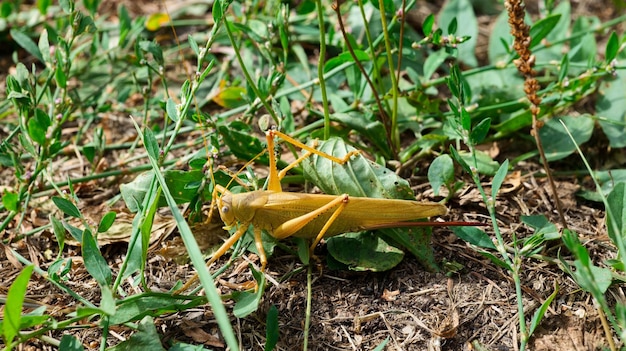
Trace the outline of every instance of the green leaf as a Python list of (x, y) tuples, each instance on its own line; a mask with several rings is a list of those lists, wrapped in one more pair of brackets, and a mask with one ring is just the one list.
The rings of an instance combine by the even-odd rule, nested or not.
[(438, 50), (428, 55), (424, 63), (423, 70), (424, 71), (422, 79), (425, 81), (429, 80), (432, 76), (437, 70), (445, 61), (451, 55), (445, 50)]
[(492, 198), (495, 201), (496, 198), (501, 186), (503, 183), (505, 179), (508, 172), (508, 167), (509, 163), (507, 158), (502, 164), (496, 173), (493, 179), (492, 184)]
[[(616, 244), (619, 248), (618, 241), (618, 236), (621, 238), (622, 242), (626, 241), (626, 188), (626, 184), (622, 182), (617, 184), (610, 193), (607, 198), (609, 207), (606, 211), (606, 226), (608, 230), (608, 234), (614, 244)], [(613, 229), (616, 228), (617, 232)]]
[(243, 318), (256, 311), (257, 310), (266, 286), (266, 280), (264, 274), (256, 270), (250, 264), (250, 268), (257, 284), (257, 288), (255, 293), (243, 292), (233, 292), (233, 299), (237, 302), (233, 310), (233, 314), (238, 318)]
[(540, 324), (541, 321), (550, 305), (557, 295), (559, 290), (557, 285), (555, 289), (551, 295), (543, 302), (539, 309), (536, 310), (531, 320), (529, 328), (528, 335), (532, 335), (536, 329)]
[(561, 18), (561, 14), (555, 14), (548, 17), (541, 19), (532, 25), (530, 32), (531, 41), (530, 48), (533, 48), (540, 43), (543, 39), (547, 37), (550, 32), (554, 29)]
[(185, 299), (163, 293), (156, 293), (149, 292), (131, 296), (119, 301), (114, 315), (110, 317), (109, 321), (111, 325), (116, 325), (138, 320), (148, 315), (159, 316), (177, 311), (186, 310), (206, 303), (206, 297), (200, 296), (196, 296), (191, 299), (187, 298)]
[(63, 68), (60, 64), (56, 69), (55, 72), (55, 79), (57, 83), (61, 88), (65, 89), (67, 86), (67, 77)]
[[(202, 184), (205, 176), (202, 170), (195, 169), (190, 171), (174, 170), (164, 171), (163, 175), (173, 197), (177, 204), (182, 204), (187, 203), (198, 196)], [(148, 171), (138, 175), (132, 182), (120, 185), (120, 191), (127, 206), (131, 212), (135, 212), (139, 211), (148, 191), (150, 191), (154, 175), (154, 171)], [(163, 207), (167, 205), (162, 193), (159, 198), (158, 207)], [(208, 188), (204, 188), (203, 197), (209, 199), (211, 195)], [(217, 171), (218, 178), (223, 178), (223, 173)]]
[(471, 168), (454, 147), (455, 146), (450, 145), (450, 154), (453, 159), (458, 163), (459, 163), (465, 172), (469, 174), (472, 174)]
[(39, 60), (40, 62), (45, 64), (45, 62), (37, 44), (25, 33), (15, 28), (11, 28), (10, 31), (11, 36), (15, 42), (28, 52), (30, 54)]
[(467, 164), (476, 167), (478, 173), (485, 175), (494, 176), (500, 167), (500, 165), (490, 157), (487, 153), (478, 150), (474, 153), (476, 153), (476, 161), (471, 153), (464, 151), (458, 154), (464, 161)]
[(492, 249), (496, 249), (496, 248), (491, 239), (486, 233), (478, 228), (474, 227), (450, 227), (456, 236), (469, 243), (476, 246), (484, 248)]
[(212, 13), (214, 22), (217, 24), (221, 22), (223, 15), (223, 13), (222, 0), (215, 0), (212, 9)]
[(152, 130), (148, 129), (145, 129), (144, 134), (144, 142), (146, 150), (150, 156), (157, 160), (159, 160), (160, 154), (160, 149), (157, 141)]
[[(244, 160), (249, 160), (255, 157), (265, 149), (258, 138), (254, 137), (248, 125), (235, 121), (226, 126), (222, 125), (217, 128), (224, 140), (224, 143), (228, 146), (230, 151), (238, 158)], [(257, 161), (263, 164), (268, 164), (269, 160), (266, 154), (257, 159)]]
[(389, 337), (387, 337), (383, 342), (376, 347), (373, 351), (381, 351), (385, 350), (385, 347), (386, 345), (389, 341)]
[(51, 55), (49, 42), (48, 37), (48, 30), (44, 28), (41, 33), (40, 37), (39, 38), (38, 47), (46, 64), (52, 64), (53, 62)]
[(69, 216), (77, 218), (81, 218), (82, 216), (80, 212), (76, 206), (70, 201), (64, 198), (53, 196), (52, 200), (59, 209), (65, 214)]
[(478, 123), (472, 130), (470, 134), (470, 141), (473, 145), (477, 145), (483, 142), (490, 129), (491, 123), (491, 118), (485, 118)]
[(166, 104), (166, 109), (167, 115), (173, 122), (177, 122), (180, 118), (176, 104), (173, 100), (172, 98), (168, 98)]
[(85, 349), (84, 348), (81, 342), (75, 336), (67, 334), (64, 334), (61, 339), (60, 342), (59, 346), (59, 350), (76, 351), (82, 351)]
[(278, 342), (279, 336), (279, 330), (278, 311), (275, 305), (271, 305), (267, 313), (266, 322), (266, 335), (265, 346), (264, 351), (273, 351)]
[(426, 18), (422, 26), (422, 30), (425, 36), (429, 36), (432, 32), (433, 27), (435, 19), (434, 14), (430, 13)]
[(47, 131), (51, 124), (50, 118), (44, 111), (40, 109), (36, 109), (35, 112), (34, 117), (28, 121), (28, 128), (29, 136), (36, 142), (41, 145), (45, 144), (47, 140)]
[(146, 316), (141, 320), (135, 333), (127, 340), (115, 346), (108, 349), (110, 351), (121, 351), (142, 350), (161, 351), (165, 351), (162, 345), (160, 337), (156, 328), (152, 317)]
[(503, 11), (497, 18), (491, 27), (491, 32), (489, 38), (488, 54), (490, 63), (494, 65), (502, 65), (506, 63), (506, 61), (510, 54), (510, 48), (513, 42), (513, 37), (510, 33), (510, 28), (508, 22), (508, 15), (507, 11)]
[(623, 137), (626, 133), (626, 73), (618, 69), (616, 79), (609, 81), (601, 81), (599, 88), (599, 95), (596, 101), (595, 107), (597, 116), (600, 117), (599, 123), (609, 140), (611, 148), (621, 148), (626, 147), (626, 138)]
[(544, 126), (539, 131), (539, 135), (542, 141), (547, 161), (553, 161), (565, 158), (576, 151), (576, 147), (567, 134), (560, 122), (562, 120), (565, 124), (576, 141), (576, 144), (581, 145), (589, 140), (593, 131), (594, 122), (591, 118), (584, 116), (565, 116), (561, 118), (553, 118), (546, 122)]
[(404, 252), (384, 240), (378, 235), (372, 232), (366, 232), (362, 233), (349, 233), (333, 237), (327, 241), (328, 250), (334, 259), (346, 265), (349, 269), (357, 271), (372, 271), (376, 272), (389, 270), (401, 262), (404, 256)]
[(82, 237), (82, 255), (86, 270), (94, 277), (100, 286), (106, 286), (110, 285), (112, 276), (111, 274), (111, 270), (106, 261), (103, 257), (92, 234), (88, 230), (84, 230)]
[[(415, 200), (414, 194), (407, 181), (397, 176), (394, 172), (368, 160), (361, 155), (354, 156), (345, 165), (341, 165), (326, 158), (313, 155), (302, 162), (305, 178), (316, 185), (326, 193), (334, 195), (345, 194), (354, 197), (365, 197), (391, 199), (400, 199)], [(392, 262), (399, 262), (397, 253), (389, 248), (390, 244), (388, 237), (375, 239), (366, 237), (371, 234), (365, 233), (362, 242), (367, 242), (371, 249), (380, 259), (380, 267), (366, 257), (360, 251), (352, 250), (353, 259), (341, 258), (344, 263), (353, 265), (352, 269), (382, 270), (391, 267)], [(406, 247), (413, 252), (419, 252), (418, 259), (428, 269), (435, 270), (434, 259), (430, 245), (430, 232), (404, 228), (400, 229), (396, 228), (392, 236), (395, 242), (412, 245), (417, 242), (419, 247)], [(332, 138), (319, 144), (317, 149), (335, 157), (342, 158), (355, 149), (347, 145), (340, 138)], [(386, 252), (395, 257), (383, 260), (377, 253)], [(342, 240), (338, 235), (327, 240), (330, 252), (332, 241)], [(413, 237), (415, 233), (419, 238)]]
[(244, 87), (236, 86), (230, 86), (228, 87), (220, 88), (219, 93), (213, 97), (213, 101), (222, 107), (230, 109), (236, 108), (247, 104), (246, 94), (246, 90)]
[(569, 57), (568, 55), (564, 55), (562, 60), (561, 61), (559, 71), (558, 83), (563, 83), (566, 78), (569, 71)]
[(34, 266), (30, 264), (29, 266), (25, 266), (13, 282), (10, 287), (6, 298), (6, 302), (3, 314), (4, 319), (2, 324), (4, 340), (6, 344), (11, 343), (20, 330), (22, 308), (28, 285)]
[(445, 2), (443, 7), (440, 12), (438, 22), (440, 28), (454, 29), (450, 25), (455, 19), (462, 25), (458, 27), (456, 33), (446, 33), (449, 34), (454, 34), (458, 37), (470, 37), (467, 41), (458, 46), (458, 59), (463, 62), (472, 67), (477, 66), (478, 62), (475, 53), (478, 35), (478, 23), (470, 1), (468, 0), (451, 0)]
[(6, 210), (13, 211), (17, 211), (18, 207), (18, 194), (14, 192), (9, 191), (5, 191), (2, 197), (2, 202)]
[(99, 224), (98, 231), (100, 233), (106, 232), (111, 227), (115, 220), (116, 216), (116, 212), (112, 211), (110, 211), (104, 215), (101, 220)]
[(616, 58), (619, 48), (619, 40), (617, 35), (614, 30), (610, 36), (608, 40), (605, 52), (605, 60), (607, 64), (610, 64), (612, 60)]
[(454, 180), (454, 167), (452, 159), (449, 155), (443, 154), (434, 159), (429, 167), (428, 172), (428, 179), (434, 192), (434, 196), (438, 196), (440, 189), (442, 185), (450, 185)]
[(59, 252), (62, 252), (64, 247), (65, 235), (65, 230), (63, 226), (63, 223), (58, 219), (51, 213), (50, 215), (49, 213), (49, 219), (52, 225), (53, 231), (58, 244)]

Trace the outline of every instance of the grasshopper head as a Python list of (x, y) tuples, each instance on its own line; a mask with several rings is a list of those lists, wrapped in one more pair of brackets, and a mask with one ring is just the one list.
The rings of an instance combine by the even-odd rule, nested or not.
[(220, 215), (222, 219), (226, 226), (230, 227), (234, 225), (236, 221), (235, 216), (235, 212), (232, 207), (232, 195), (230, 192), (226, 191), (219, 197), (217, 202)]

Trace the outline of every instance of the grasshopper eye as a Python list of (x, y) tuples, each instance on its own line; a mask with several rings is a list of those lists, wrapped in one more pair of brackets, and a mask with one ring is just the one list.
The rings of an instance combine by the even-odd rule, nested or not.
[(227, 206), (222, 206), (221, 211), (223, 214), (227, 214), (229, 212), (230, 208)]

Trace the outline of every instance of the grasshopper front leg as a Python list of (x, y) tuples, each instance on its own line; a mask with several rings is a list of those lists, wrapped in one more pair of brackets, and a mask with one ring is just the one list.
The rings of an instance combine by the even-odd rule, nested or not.
[[(243, 235), (247, 230), (249, 223), (244, 225), (240, 225), (235, 233), (227, 239), (213, 255), (210, 259), (206, 264), (207, 268), (209, 266), (217, 260), (229, 250)], [(198, 279), (198, 274), (196, 273), (191, 279), (180, 288), (173, 293), (175, 294), (181, 294), (192, 286)], [(266, 260), (264, 251), (263, 250), (262, 260), (265, 259)], [(255, 241), (256, 239), (256, 231), (255, 233)]]

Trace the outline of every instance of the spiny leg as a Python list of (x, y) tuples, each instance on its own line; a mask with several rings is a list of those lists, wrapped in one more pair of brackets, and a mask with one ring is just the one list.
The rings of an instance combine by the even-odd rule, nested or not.
[[(280, 184), (281, 179), (284, 177), (287, 171), (296, 166), (304, 160), (314, 154), (328, 159), (339, 164), (345, 164), (353, 156), (360, 154), (360, 151), (354, 150), (349, 152), (341, 158), (336, 157), (316, 149), (316, 146), (311, 147), (283, 133), (276, 130), (271, 129), (266, 132), (266, 137), (268, 145), (269, 157), (269, 163), (268, 190), (278, 192), (282, 191)], [(293, 145), (298, 147), (307, 152), (289, 165), (280, 172), (277, 171), (276, 158), (273, 152), (275, 143), (273, 139), (277, 136)]]
[(326, 233), (330, 227), (339, 216), (347, 205), (349, 201), (349, 197), (346, 193), (340, 197), (341, 202), (337, 208), (330, 217), (322, 228), (310, 247), (310, 255), (313, 256), (313, 252), (315, 248), (323, 238)]
[[(235, 233), (226, 240), (219, 249), (215, 252), (211, 258), (206, 264), (207, 268), (209, 266), (218, 259), (230, 249), (243, 235), (247, 230), (249, 223), (240, 226)], [(193, 277), (185, 284), (179, 289), (174, 292), (174, 294), (180, 294), (187, 290), (198, 280), (198, 275), (196, 272)]]

